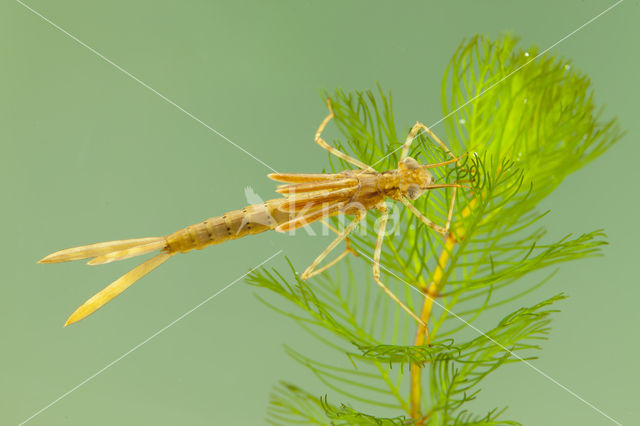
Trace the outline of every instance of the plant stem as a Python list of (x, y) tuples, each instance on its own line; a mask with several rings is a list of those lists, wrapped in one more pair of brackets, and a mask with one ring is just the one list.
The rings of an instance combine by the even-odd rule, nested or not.
[[(438, 264), (434, 272), (433, 280), (427, 288), (423, 289), (425, 297), (420, 318), (427, 325), (431, 313), (434, 299), (441, 290), (441, 282), (444, 275), (444, 271), (450, 255), (458, 240), (450, 234), (445, 241), (445, 245), (438, 260)], [(422, 425), (421, 414), (421, 375), (422, 367), (418, 364), (411, 364), (411, 388), (410, 392), (411, 414), (412, 418), (418, 420), (417, 425)], [(429, 343), (426, 326), (419, 323), (414, 345), (419, 346)]]
[[(455, 245), (465, 237), (465, 230), (461, 227), (457, 227), (454, 232), (449, 233), (446, 239), (430, 284), (422, 289), (425, 296), (422, 311), (420, 317), (424, 324), (428, 324), (435, 298), (439, 295), (444, 284), (442, 281), (445, 274), (445, 269)], [(421, 413), (421, 379), (422, 365), (418, 364), (412, 364), (410, 375), (410, 415), (416, 421), (415, 425), (423, 426), (425, 418)], [(418, 324), (418, 327), (415, 340), (415, 345), (419, 346), (430, 343), (426, 325)], [(469, 216), (477, 201), (475, 197), (462, 211), (461, 215), (464, 219)]]

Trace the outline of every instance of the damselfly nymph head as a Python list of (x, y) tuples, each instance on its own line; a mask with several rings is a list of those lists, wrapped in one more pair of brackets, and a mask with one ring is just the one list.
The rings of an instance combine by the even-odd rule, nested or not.
[(398, 163), (398, 168), (400, 175), (399, 189), (402, 194), (411, 200), (414, 200), (420, 197), (427, 189), (427, 187), (433, 183), (434, 178), (430, 171), (428, 170), (416, 160), (410, 157), (407, 157)]

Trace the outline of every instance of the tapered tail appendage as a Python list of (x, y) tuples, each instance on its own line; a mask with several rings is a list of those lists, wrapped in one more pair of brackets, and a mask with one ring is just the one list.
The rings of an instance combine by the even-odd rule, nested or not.
[[(166, 241), (165, 237), (150, 237), (146, 238), (142, 238), (121, 240), (98, 243), (61, 250), (44, 257), (37, 263), (56, 263), (103, 256), (127, 249), (154, 243), (162, 243), (160, 247), (148, 251), (151, 251), (163, 248)], [(120, 259), (112, 259), (111, 261)]]
[[(167, 239), (163, 237), (144, 238), (121, 240), (105, 242), (71, 248), (55, 252), (41, 259), (38, 263), (53, 263), (70, 261), (89, 258), (94, 258), (87, 263), (94, 265), (107, 263), (149, 253), (154, 251), (166, 249)], [(91, 314), (121, 293), (138, 280), (164, 262), (175, 253), (166, 250), (144, 262), (122, 276), (82, 304), (68, 319), (65, 326), (76, 322)]]
[(78, 308), (73, 313), (66, 321), (65, 326), (76, 322), (91, 314), (121, 293), (138, 280), (148, 273), (155, 269), (169, 258), (175, 253), (163, 252), (148, 260), (131, 270), (96, 294), (85, 302)]
[(89, 265), (98, 265), (108, 263), (115, 261), (122, 260), (141, 255), (162, 249), (166, 246), (166, 242), (165, 238), (162, 238), (157, 241), (150, 242), (133, 247), (115, 251), (96, 257), (88, 262)]

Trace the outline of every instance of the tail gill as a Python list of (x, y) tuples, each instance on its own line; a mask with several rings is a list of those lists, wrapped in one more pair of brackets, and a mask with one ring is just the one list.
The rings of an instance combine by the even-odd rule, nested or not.
[[(41, 259), (38, 263), (55, 263), (90, 258), (94, 258), (87, 263), (91, 265), (102, 264), (137, 256), (166, 248), (166, 237), (151, 237), (145, 238), (111, 241), (76, 247), (55, 252)], [(68, 319), (65, 326), (76, 322), (91, 314), (121, 293), (138, 280), (161, 264), (174, 254), (174, 252), (163, 251), (142, 263), (116, 280), (82, 304)]]

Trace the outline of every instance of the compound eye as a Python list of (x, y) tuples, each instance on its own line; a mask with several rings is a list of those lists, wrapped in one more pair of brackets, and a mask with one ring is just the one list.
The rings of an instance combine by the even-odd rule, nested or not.
[(411, 200), (415, 200), (421, 196), (424, 192), (418, 185), (412, 184), (407, 188), (406, 193), (407, 198)]
[(418, 161), (411, 157), (406, 157), (402, 162), (407, 169), (415, 169), (419, 167), (420, 165), (418, 162)]

